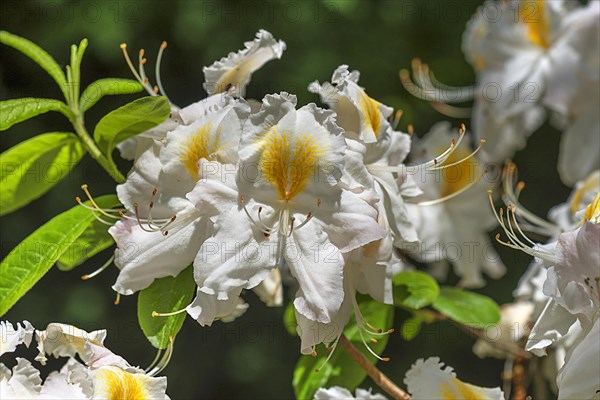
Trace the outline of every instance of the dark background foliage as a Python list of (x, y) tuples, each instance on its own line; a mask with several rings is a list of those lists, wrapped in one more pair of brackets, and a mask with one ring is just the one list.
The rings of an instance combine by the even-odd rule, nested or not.
[[(473, 83), (474, 73), (461, 52), (461, 39), (466, 23), (482, 1), (319, 0), (303, 1), (139, 1), (123, 0), (91, 1), (6, 1), (1, 2), (0, 28), (25, 37), (42, 46), (64, 66), (69, 58), (69, 45), (87, 37), (90, 44), (82, 65), (83, 86), (101, 77), (131, 77), (118, 45), (125, 41), (133, 57), (137, 57), (137, 48), (145, 48), (152, 72), (155, 52), (163, 40), (169, 41), (162, 67), (163, 83), (173, 102), (183, 106), (204, 97), (202, 67), (242, 47), (243, 41), (251, 40), (259, 28), (267, 29), (289, 46), (281, 60), (271, 62), (254, 75), (246, 97), (260, 99), (266, 93), (286, 91), (297, 94), (300, 104), (319, 100), (305, 89), (309, 82), (330, 80), (332, 71), (341, 63), (361, 71), (361, 83), (371, 96), (404, 112), (399, 128), (414, 124), (416, 134), (422, 135), (437, 121), (448, 119), (434, 111), (427, 103), (412, 97), (403, 89), (398, 78), (398, 69), (409, 67), (413, 56), (428, 62), (440, 80), (456, 86)], [(287, 334), (282, 321), (283, 309), (267, 309), (251, 292), (245, 296), (251, 307), (245, 315), (231, 324), (215, 323), (212, 328), (202, 328), (188, 317), (177, 339), (174, 357), (165, 372), (169, 380), (168, 392), (172, 398), (288, 398), (293, 396), (291, 383), (295, 361), (299, 356), (299, 340)], [(26, 318), (39, 328), (50, 322), (66, 322), (88, 330), (106, 328), (110, 332), (106, 344), (133, 364), (146, 365), (154, 356), (154, 350), (145, 339), (136, 321), (136, 296), (124, 297), (119, 306), (113, 306), (114, 294), (110, 288), (118, 272), (113, 267), (91, 281), (82, 282), (79, 277), (94, 270), (110, 257), (110, 249), (70, 273), (52, 269), (4, 318), (16, 322)], [(417, 358), (438, 355), (457, 370), (460, 379), (486, 386), (500, 386), (501, 360), (479, 360), (471, 351), (473, 340), (450, 324), (442, 323), (427, 326), (418, 337), (409, 343), (394, 333), (385, 354), (393, 359), (380, 368), (400, 384), (406, 370)], [(114, 193), (114, 183), (88, 155), (73, 173), (40, 199), (1, 219), (1, 250), (3, 258), (15, 245), (54, 215), (73, 206), (81, 184), (88, 183), (95, 194)], [(516, 155), (522, 178), (528, 182), (522, 201), (540, 215), (544, 216), (550, 207), (566, 198), (569, 190), (560, 183), (556, 170), (559, 132), (545, 124), (530, 140), (527, 149)], [(60, 97), (60, 93), (53, 81), (26, 57), (2, 45), (0, 71), (1, 100), (23, 97)], [(58, 114), (38, 117), (10, 129), (0, 137), (2, 151), (29, 137), (44, 132), (72, 130), (67, 121)], [(527, 256), (500, 249), (509, 272), (501, 281), (492, 281), (481, 291), (501, 303), (512, 301), (511, 292), (529, 260)], [(136, 97), (106, 97), (85, 116), (89, 130), (103, 114)], [(41, 171), (31, 179), (51, 179)], [(398, 311), (395, 329), (406, 316)], [(362, 386), (374, 386), (368, 379)], [(469, 121), (452, 120), (455, 125)], [(123, 172), (130, 166), (122, 162)]]

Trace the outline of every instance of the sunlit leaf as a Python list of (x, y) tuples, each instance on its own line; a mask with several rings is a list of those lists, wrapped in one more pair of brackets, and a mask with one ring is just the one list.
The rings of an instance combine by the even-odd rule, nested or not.
[[(93, 213), (81, 206), (77, 205), (53, 218), (31, 234), (15, 248), (8, 255), (0, 264), (0, 316), (4, 315), (50, 268), (61, 256), (64, 252), (86, 229), (95, 219)], [(99, 207), (110, 208), (118, 204), (118, 198), (114, 195), (107, 195), (94, 199)]]
[(114, 241), (112, 237), (108, 232), (108, 226), (100, 221), (93, 221), (87, 228), (67, 249), (57, 261), (57, 266), (60, 270), (67, 271), (79, 266), (97, 254), (113, 245)]
[(126, 79), (107, 78), (105, 79), (100, 79), (90, 84), (83, 92), (80, 99), (80, 111), (85, 112), (95, 104), (103, 97), (107, 95), (134, 94), (143, 91), (143, 86), (137, 81)]
[(168, 277), (157, 279), (147, 288), (141, 291), (138, 298), (138, 320), (144, 333), (152, 345), (159, 349), (164, 349), (168, 347), (171, 337), (175, 337), (181, 328), (187, 314), (185, 312), (170, 316), (152, 316), (153, 312), (167, 313), (181, 310), (191, 302), (196, 285), (193, 276), (193, 267), (189, 266), (175, 277)]
[(5, 31), (0, 31), (0, 42), (14, 48), (30, 58), (40, 66), (55, 80), (66, 99), (68, 99), (68, 88), (66, 78), (64, 73), (57, 62), (44, 50), (34, 43), (26, 39)]
[(120, 142), (156, 126), (166, 120), (169, 116), (171, 111), (170, 106), (166, 98), (161, 96), (149, 96), (138, 99), (119, 108), (111, 112), (102, 118), (96, 127), (94, 133), (94, 137), (100, 149), (109, 157), (116, 145)]
[(71, 133), (63, 132), (53, 132), (39, 135), (18, 144), (0, 155), (0, 215), (4, 215), (24, 206), (42, 195), (67, 176), (84, 155), (85, 151), (78, 137)]
[(56, 111), (61, 113), (68, 117), (72, 114), (67, 105), (60, 101), (51, 99), (33, 98), (21, 98), (19, 99), (8, 100), (0, 102), (0, 131), (6, 130), (16, 124), (41, 114), (51, 111)]
[(395, 304), (415, 309), (418, 309), (430, 305), (436, 299), (439, 294), (439, 287), (436, 281), (428, 274), (418, 271), (403, 271), (393, 277), (394, 293), (394, 300)]

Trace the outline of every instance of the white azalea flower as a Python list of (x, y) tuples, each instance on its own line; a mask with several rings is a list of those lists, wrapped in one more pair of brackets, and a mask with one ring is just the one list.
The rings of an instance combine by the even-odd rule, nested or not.
[(256, 35), (255, 41), (245, 42), (245, 48), (235, 53), (231, 53), (227, 56), (207, 67), (203, 68), (206, 81), (203, 86), (206, 91), (210, 94), (232, 91), (232, 93), (240, 97), (244, 97), (246, 87), (250, 80), (252, 74), (270, 60), (281, 58), (283, 52), (286, 48), (285, 42), (275, 40), (270, 32), (261, 29)]
[(0, 377), (0, 397), (3, 399), (26, 399), (39, 398), (42, 387), (42, 380), (40, 376), (40, 372), (35, 368), (31, 364), (28, 360), (21, 358), (17, 358), (17, 362), (11, 373), (2, 363), (0, 365), (4, 371)]
[(14, 351), (19, 344), (25, 344), (28, 348), (33, 337), (34, 327), (27, 321), (23, 321), (22, 326), (20, 322), (16, 324), (16, 329), (9, 321), (0, 321), (0, 356), (6, 353), (9, 353)]
[(361, 400), (386, 400), (386, 397), (380, 394), (376, 393), (372, 393), (371, 389), (365, 390), (367, 389), (357, 388), (355, 392), (355, 397), (351, 392), (345, 388), (339, 386), (335, 386), (330, 388), (319, 388), (315, 394), (312, 400), (348, 400), (352, 399)]
[(168, 132), (164, 140), (156, 141), (137, 158), (126, 182), (117, 187), (117, 193), (122, 204), (130, 211), (109, 230), (118, 246), (115, 256), (115, 263), (121, 271), (113, 289), (122, 294), (129, 295), (150, 285), (154, 279), (169, 276), (175, 276), (193, 262), (204, 239), (210, 235), (212, 223), (208, 218), (204, 218), (186, 198), (186, 194), (193, 189), (198, 177), (198, 160), (206, 159), (228, 162), (236, 162), (242, 122), (248, 114), (248, 106), (244, 103), (230, 98), (226, 106), (213, 109), (189, 125), (181, 125)]
[[(527, 137), (545, 121), (546, 109), (559, 114), (568, 126), (561, 148), (560, 172), (565, 182), (571, 184), (599, 166), (598, 154), (593, 154), (583, 163), (577, 161), (579, 153), (597, 147), (591, 144), (597, 142), (597, 112), (598, 102), (597, 95), (600, 75), (597, 68), (600, 54), (597, 44), (600, 8), (598, 1), (590, 1), (587, 6), (576, 6), (574, 2), (558, 1), (513, 1), (488, 1), (480, 7), (468, 25), (463, 38), (463, 49), (467, 59), (473, 66), (477, 74), (477, 83), (474, 87), (456, 88), (439, 83), (426, 67), (417, 60), (413, 66), (414, 84), (405, 70), (401, 71), (401, 79), (410, 92), (433, 103), (438, 110), (454, 116), (465, 116), (463, 112), (444, 103), (460, 103), (474, 98), (472, 121), (474, 134), (489, 141), (484, 152), (491, 161), (503, 161), (525, 146)], [(580, 97), (580, 93), (586, 89), (596, 92), (596, 97)], [(590, 107), (581, 107), (584, 103)]]
[(242, 289), (254, 287), (266, 278), (271, 269), (278, 266), (288, 268), (300, 286), (294, 305), (297, 311), (309, 319), (329, 324), (343, 301), (343, 254), (380, 238), (386, 234), (376, 222), (377, 212), (373, 205), (350, 191), (342, 189), (338, 183), (343, 169), (343, 153), (346, 146), (341, 129), (336, 125), (332, 112), (323, 110), (311, 104), (295, 110), (296, 97), (285, 93), (265, 97), (262, 108), (246, 122), (240, 148), (240, 169), (223, 164), (207, 162), (201, 165), (206, 174), (187, 197), (200, 209), (211, 215), (215, 222), (216, 234), (204, 243), (195, 263), (195, 278), (199, 288), (197, 298), (187, 310), (203, 324), (213, 322), (215, 309), (222, 312), (232, 308)]
[(456, 376), (452, 368), (443, 364), (438, 357), (431, 357), (425, 360), (421, 359), (417, 360), (406, 374), (404, 382), (406, 384), (412, 400), (424, 400), (441, 399), (448, 400), (471, 399), (500, 400), (504, 400), (504, 394), (500, 388), (486, 388), (462, 382)]
[[(467, 148), (458, 145), (448, 160), (447, 166), (435, 172), (421, 172), (415, 179), (428, 200), (415, 204), (408, 204), (408, 209), (417, 228), (418, 237), (423, 241), (420, 245), (406, 245), (401, 248), (405, 253), (418, 260), (432, 264), (434, 274), (441, 279), (445, 278), (448, 262), (453, 264), (455, 273), (461, 277), (460, 286), (467, 287), (480, 287), (486, 284), (481, 274), (484, 272), (494, 279), (500, 278), (505, 272), (505, 267), (491, 244), (487, 233), (497, 225), (493, 214), (485, 202), (487, 191), (495, 183), (487, 179), (483, 163), (475, 158)], [(413, 152), (427, 159), (434, 158), (450, 140), (452, 134), (449, 123), (438, 123), (418, 142), (414, 141)]]

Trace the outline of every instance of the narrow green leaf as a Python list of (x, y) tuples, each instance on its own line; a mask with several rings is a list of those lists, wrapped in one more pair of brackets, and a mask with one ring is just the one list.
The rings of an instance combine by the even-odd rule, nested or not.
[(134, 80), (110, 78), (100, 79), (88, 85), (81, 96), (80, 105), (80, 109), (83, 113), (94, 105), (104, 96), (109, 95), (132, 94), (138, 93), (143, 90), (143, 86), (138, 82)]
[[(14, 249), (10, 253), (0, 264), (0, 316), (4, 315), (50, 268), (60, 257), (64, 252), (86, 229), (91, 222), (96, 220), (93, 213), (81, 206), (77, 205), (53, 218), (30, 235)], [(102, 208), (110, 208), (118, 205), (118, 198), (114, 195), (106, 195), (95, 199), (96, 203)]]
[(60, 270), (67, 271), (79, 266), (97, 254), (113, 245), (114, 241), (112, 237), (108, 232), (108, 227), (103, 223), (99, 221), (93, 221), (87, 228), (66, 250), (57, 261), (57, 266)]
[(3, 131), (18, 123), (47, 112), (52, 111), (60, 112), (69, 118), (71, 116), (71, 112), (67, 105), (60, 101), (52, 99), (32, 98), (22, 98), (18, 99), (8, 100), (0, 102), (0, 131)]
[(85, 153), (84, 149), (78, 137), (71, 133), (63, 132), (53, 132), (39, 135), (18, 144), (0, 155), (0, 215), (4, 215), (24, 206), (42, 195), (67, 176), (73, 167), (78, 163)]
[(44, 50), (34, 43), (26, 39), (5, 31), (0, 31), (0, 42), (14, 48), (30, 58), (40, 66), (55, 80), (66, 99), (69, 100), (68, 91), (68, 87), (65, 75), (57, 62)]
[(414, 309), (418, 309), (430, 305), (436, 299), (439, 294), (439, 287), (436, 281), (428, 274), (418, 271), (403, 271), (393, 277), (394, 293), (394, 301), (396, 305), (408, 307)]
[(148, 96), (136, 100), (121, 107), (111, 112), (102, 118), (96, 127), (94, 133), (94, 138), (104, 154), (110, 157), (112, 151), (118, 143), (140, 133), (152, 128), (166, 120), (169, 116), (171, 111), (170, 106), (166, 98), (161, 96)]
[(442, 287), (439, 296), (433, 303), (433, 308), (452, 319), (463, 324), (479, 327), (484, 327), (490, 324), (498, 323), (500, 319), (500, 311), (498, 305), (489, 297), (455, 288), (449, 287)]
[[(321, 387), (341, 386), (353, 391), (366, 378), (366, 373), (339, 345), (328, 362), (319, 372), (316, 371), (323, 363), (329, 353), (322, 347), (319, 355), (315, 357), (302, 355), (296, 366), (293, 379), (293, 386), (297, 399), (312, 399), (317, 389)], [(371, 300), (362, 299), (359, 303), (362, 313), (368, 322), (374, 326), (386, 329), (393, 325), (394, 307)], [(371, 362), (375, 362), (376, 358), (367, 351), (360, 337), (356, 323), (352, 320), (344, 330), (345, 336), (356, 345)], [(369, 343), (370, 347), (378, 354), (382, 353), (387, 345), (388, 335), (377, 337), (378, 343)]]
[(294, 336), (298, 336), (297, 329), (297, 324), (293, 302), (290, 302), (286, 308), (284, 312), (284, 326), (288, 333)]
[(163, 349), (167, 348), (170, 342), (170, 337), (175, 337), (181, 328), (187, 313), (181, 313), (166, 317), (153, 317), (152, 314), (155, 311), (163, 313), (177, 311), (187, 306), (191, 301), (194, 294), (195, 284), (193, 277), (193, 266), (189, 266), (175, 277), (167, 277), (158, 279), (153, 282), (151, 286), (141, 291), (138, 297), (138, 320), (144, 333), (152, 345), (159, 349)]

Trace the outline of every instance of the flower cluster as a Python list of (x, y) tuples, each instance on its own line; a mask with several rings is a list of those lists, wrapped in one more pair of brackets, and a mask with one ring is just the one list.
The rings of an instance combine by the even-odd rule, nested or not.
[(15, 329), (10, 322), (2, 321), (0, 325), (0, 342), (3, 346), (0, 355), (14, 352), (17, 347), (22, 344), (29, 347), (35, 334), (39, 354), (34, 360), (45, 366), (48, 354), (58, 358), (67, 356), (68, 360), (60, 370), (51, 372), (43, 382), (39, 370), (27, 359), (17, 357), (15, 366), (11, 370), (0, 362), (0, 391), (2, 398), (19, 399), (55, 399), (59, 398), (72, 399), (123, 399), (127, 398), (142, 399), (170, 399), (166, 394), (167, 377), (154, 377), (160, 373), (168, 361), (172, 348), (166, 352), (163, 358), (157, 357), (157, 362), (146, 370), (131, 366), (126, 360), (110, 351), (103, 344), (107, 334), (105, 330), (87, 332), (70, 325), (51, 322), (44, 331), (35, 330), (29, 322), (25, 321)]

